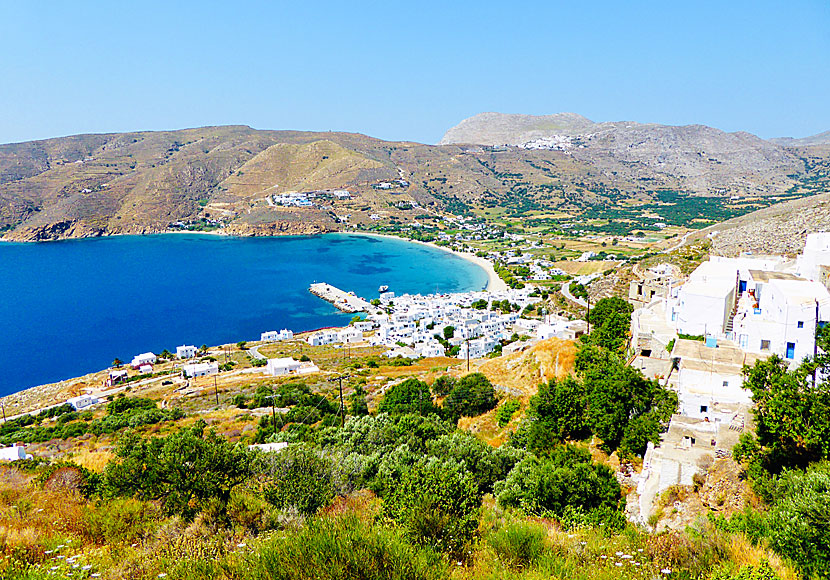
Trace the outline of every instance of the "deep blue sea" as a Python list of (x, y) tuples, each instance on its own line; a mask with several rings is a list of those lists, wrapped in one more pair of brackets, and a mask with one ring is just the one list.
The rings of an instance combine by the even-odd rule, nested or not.
[(379, 285), (385, 284), (398, 294), (479, 290), (485, 287), (488, 275), (481, 268), (451, 254), (419, 244), (368, 236), (337, 234), (308, 237), (241, 238), (193, 234), (112, 237), (31, 244), (0, 243), (0, 395), (106, 368), (116, 356), (127, 362), (138, 352), (174, 350), (178, 344), (211, 345), (258, 339), (261, 332), (286, 328), (299, 331), (349, 323), (350, 317), (308, 292), (310, 282), (324, 281), (369, 299), (377, 297)]

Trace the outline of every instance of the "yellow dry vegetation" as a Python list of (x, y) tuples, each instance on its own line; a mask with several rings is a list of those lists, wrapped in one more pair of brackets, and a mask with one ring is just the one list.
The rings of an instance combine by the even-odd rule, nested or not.
[(248, 161), (235, 173), (221, 183), (230, 193), (248, 197), (291, 191), (311, 190), (343, 187), (358, 180), (358, 175), (367, 170), (375, 170), (383, 168), (383, 164), (328, 140), (322, 140), (304, 144), (279, 143), (269, 147)]
[(72, 454), (70, 461), (93, 472), (102, 473), (107, 463), (116, 456), (109, 450), (102, 449), (102, 450), (83, 448)]
[(484, 373), (494, 384), (522, 393), (521, 399), (535, 394), (539, 383), (548, 381), (553, 378), (563, 378), (573, 371), (576, 349), (575, 341), (552, 338), (540, 342), (523, 352), (519, 352), (488, 360), (478, 366), (478, 371)]
[[(493, 384), (503, 388), (501, 405), (511, 396), (521, 401), (523, 410), (527, 409), (530, 397), (537, 392), (539, 384), (555, 378), (560, 379), (573, 372), (576, 349), (575, 341), (553, 338), (540, 342), (523, 352), (512, 353), (477, 364), (471, 371), (484, 373)], [(490, 445), (497, 446), (503, 444), (523, 413), (516, 413), (511, 421), (504, 427), (499, 427), (496, 416), (499, 406), (491, 411), (476, 417), (462, 417), (458, 424), (459, 428), (475, 433)], [(466, 366), (463, 373), (452, 373), (459, 375), (466, 374)], [(503, 396), (506, 390), (508, 397)]]

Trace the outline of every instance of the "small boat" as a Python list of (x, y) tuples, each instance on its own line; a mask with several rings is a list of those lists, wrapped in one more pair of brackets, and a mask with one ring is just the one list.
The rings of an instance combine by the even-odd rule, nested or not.
[(388, 285), (382, 285), (378, 288), (378, 291), (379, 293), (383, 293), (388, 291), (389, 287)]

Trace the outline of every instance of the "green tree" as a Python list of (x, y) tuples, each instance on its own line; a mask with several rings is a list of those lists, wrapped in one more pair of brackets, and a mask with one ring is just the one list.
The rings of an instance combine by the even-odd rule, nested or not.
[(570, 439), (581, 439), (590, 433), (586, 422), (587, 394), (584, 384), (569, 375), (560, 381), (553, 379), (546, 384), (540, 385), (537, 394), (531, 397), (527, 416), (531, 419), (527, 435), (527, 449), (537, 453), (550, 449), (556, 445)]
[(440, 414), (440, 409), (434, 405), (431, 396), (430, 390), (427, 384), (413, 377), (391, 387), (379, 404), (378, 411), (382, 413), (399, 414), (415, 413), (421, 415)]
[(243, 448), (235, 447), (211, 430), (205, 433), (205, 422), (201, 422), (166, 437), (144, 438), (131, 431), (120, 439), (116, 451), (116, 458), (106, 466), (103, 478), (104, 495), (131, 495), (143, 500), (159, 500), (167, 514), (179, 514), (190, 520), (208, 502), (218, 501), (223, 508), (227, 505), (232, 489), (251, 475), (252, 454)]
[(445, 326), (443, 330), (443, 335), (445, 340), (448, 340), (454, 337), (455, 332), (455, 328), (452, 326)]
[(481, 500), (474, 480), (461, 465), (451, 460), (443, 461), (433, 457), (421, 459), (406, 472), (384, 501), (384, 512), (402, 527), (413, 541), (459, 558), (465, 558), (466, 549), (475, 537), (480, 511)]
[(355, 388), (355, 392), (350, 397), (350, 414), (353, 416), (363, 416), (369, 414), (368, 404), (366, 399), (365, 392), (361, 385), (358, 384)]
[(481, 373), (472, 373), (459, 379), (445, 400), (443, 406), (446, 416), (456, 421), (462, 416), (476, 416), (495, 408), (498, 402), (495, 393), (495, 389), (485, 375)]
[(268, 502), (281, 509), (296, 509), (300, 514), (313, 515), (321, 508), (329, 504), (334, 494), (331, 475), (331, 463), (311, 448), (299, 446), (292, 446), (277, 452), (264, 454), (258, 461), (259, 470), (270, 482), (264, 487), (263, 494)]
[[(583, 383), (587, 399), (586, 422), (589, 429), (603, 441), (603, 448), (610, 452), (618, 448), (625, 438), (627, 446), (623, 452), (642, 454), (648, 441), (659, 442), (660, 424), (669, 420), (677, 405), (677, 394), (660, 386), (656, 381), (645, 378), (639, 370), (628, 366), (623, 358), (615, 353), (596, 345), (583, 345), (577, 353), (575, 368)], [(650, 413), (650, 419), (634, 420)], [(632, 432), (626, 437), (629, 428)]]
[(595, 511), (619, 511), (623, 504), (621, 491), (613, 471), (609, 467), (591, 462), (589, 451), (570, 445), (563, 445), (554, 449), (548, 457), (542, 459), (530, 454), (515, 466), (506, 479), (496, 484), (495, 491), (500, 506), (517, 508), (529, 514), (563, 517), (572, 510), (578, 509), (588, 513)]
[(446, 396), (451, 392), (456, 382), (455, 378), (448, 375), (443, 375), (436, 378), (432, 386), (432, 392), (437, 396)]
[(753, 411), (756, 427), (757, 445), (753, 445), (745, 438), (737, 451), (736, 459), (757, 462), (767, 471), (775, 473), (786, 467), (804, 467), (813, 461), (830, 458), (830, 383), (824, 380), (813, 384), (812, 373), (820, 368), (821, 359), (803, 364), (793, 371), (787, 371), (787, 363), (774, 354), (769, 359), (744, 367), (744, 387), (751, 390), (755, 404)]

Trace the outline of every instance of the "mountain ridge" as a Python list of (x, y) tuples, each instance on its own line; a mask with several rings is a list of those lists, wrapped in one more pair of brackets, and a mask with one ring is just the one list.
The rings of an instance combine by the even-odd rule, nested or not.
[[(299, 234), (341, 230), (347, 223), (363, 226), (407, 220), (415, 215), (402, 208), (420, 207), (420, 218), (451, 212), (485, 212), (498, 206), (518, 216), (530, 211), (580, 212), (592, 206), (612, 207), (620, 203), (652, 201), (662, 191), (705, 197), (761, 197), (825, 191), (830, 163), (830, 147), (782, 147), (745, 132), (727, 133), (698, 124), (676, 128), (654, 124), (597, 123), (580, 115), (569, 113), (543, 117), (543, 131), (561, 131), (557, 139), (539, 138), (528, 144), (507, 147), (463, 144), (429, 145), (405, 141), (392, 142), (357, 133), (254, 129), (246, 125), (210, 126), (176, 130), (121, 133), (94, 133), (0, 145), (0, 232), (6, 240), (31, 241), (118, 234), (139, 234), (166, 231), (173, 222), (223, 223), (227, 231), (250, 235)], [(269, 196), (295, 191), (314, 191), (346, 188), (354, 195), (351, 201), (333, 200), (314, 208), (276, 207)], [(524, 127), (538, 126), (539, 117), (485, 113), (467, 125), (519, 118)]]

